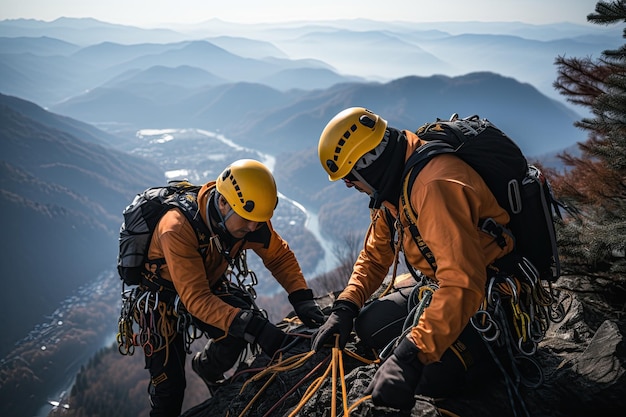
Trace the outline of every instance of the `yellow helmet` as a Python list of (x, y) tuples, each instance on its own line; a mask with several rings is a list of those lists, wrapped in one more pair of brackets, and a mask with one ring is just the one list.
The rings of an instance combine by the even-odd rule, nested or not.
[(332, 118), (328, 123), (321, 134), (318, 146), (318, 152), (321, 164), (329, 176), (329, 181), (335, 181), (344, 177), (353, 169), (356, 162), (364, 155), (380, 144), (384, 137), (387, 125), (387, 121), (370, 111), (362, 107), (353, 107), (344, 110)]
[(270, 220), (278, 201), (276, 184), (273, 175), (265, 165), (258, 161), (250, 159), (241, 159), (230, 164), (218, 177), (216, 183), (217, 191), (226, 199), (233, 211), (246, 220), (258, 222), (264, 222)]

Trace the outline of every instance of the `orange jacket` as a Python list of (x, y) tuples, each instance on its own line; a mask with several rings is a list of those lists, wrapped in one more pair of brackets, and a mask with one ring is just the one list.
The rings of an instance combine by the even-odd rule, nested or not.
[[(164, 258), (166, 263), (161, 268), (161, 277), (172, 282), (186, 309), (196, 318), (208, 324), (228, 332), (230, 325), (240, 309), (231, 306), (212, 293), (211, 288), (227, 270), (228, 264), (211, 239), (204, 265), (198, 249), (198, 240), (191, 225), (182, 212), (173, 208), (162, 217), (157, 225), (150, 244), (148, 259), (159, 259)], [(262, 260), (265, 266), (288, 293), (307, 288), (304, 276), (293, 252), (268, 221), (269, 239), (266, 243), (246, 241), (242, 249), (252, 249)], [(206, 206), (211, 192), (215, 186), (215, 182), (209, 182), (202, 187), (198, 194), (198, 208), (204, 221), (207, 225)], [(237, 253), (243, 241), (239, 241), (231, 250), (232, 255)]]
[[(480, 175), (455, 155), (445, 154), (435, 158), (424, 167), (417, 177), (410, 193), (411, 204), (418, 214), (417, 226), (423, 239), (433, 253), (437, 263), (436, 274), (417, 247), (408, 228), (409, 224), (404, 214), (402, 202), (398, 202), (402, 227), (402, 249), (406, 258), (411, 265), (436, 281), (440, 287), (434, 294), (429, 307), (423, 313), (417, 325), (411, 330), (411, 338), (420, 350), (420, 360), (426, 364), (438, 361), (446, 349), (456, 340), (471, 317), (478, 309), (484, 297), (486, 280), (486, 269), (489, 264), (512, 250), (514, 244), (507, 235), (507, 246), (502, 250), (491, 236), (479, 230), (478, 226), (479, 219), (492, 218), (498, 223), (506, 225), (509, 221), (508, 213), (500, 207)], [(356, 262), (347, 287), (339, 297), (362, 306), (381, 284), (394, 260), (394, 253), (391, 243), (392, 230), (385, 218), (385, 209), (396, 218), (398, 212), (393, 205), (385, 202), (384, 207), (373, 212), (372, 219), (363, 248)], [(424, 142), (411, 132), (405, 131), (408, 143), (405, 160)]]

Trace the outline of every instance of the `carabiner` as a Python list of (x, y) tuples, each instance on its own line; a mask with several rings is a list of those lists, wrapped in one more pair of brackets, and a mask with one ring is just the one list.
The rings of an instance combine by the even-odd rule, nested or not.
[(135, 348), (132, 344), (130, 345), (124, 345), (120, 344), (119, 346), (118, 344), (118, 350), (120, 354), (128, 356), (132, 356), (134, 354), (134, 350)]
[(523, 338), (519, 338), (518, 341), (517, 347), (518, 347), (519, 352), (526, 356), (533, 356), (536, 352), (537, 348), (537, 344), (533, 342), (525, 343), (531, 345), (531, 349), (528, 351), (523, 347), (524, 343)]
[[(491, 317), (490, 313), (484, 310), (479, 310), (469, 319), (472, 325), (477, 331), (481, 332), (486, 332), (490, 330), (492, 326), (493, 321)], [(482, 322), (487, 322), (487, 325), (483, 327), (482, 325), (475, 323), (480, 318)], [(484, 318), (478, 317), (482, 315), (486, 316)]]
[(145, 356), (150, 357), (154, 352), (154, 350), (152, 344), (149, 342), (147, 342), (142, 346)]
[[(484, 310), (479, 310), (470, 318), (470, 322), (475, 329), (480, 333), (484, 340), (490, 342), (494, 341), (498, 339), (500, 335), (500, 330), (496, 321), (491, 317), (490, 313)], [(481, 326), (476, 323), (477, 318), (475, 316), (479, 314), (486, 316), (480, 321), (486, 321), (487, 325), (485, 326)], [(487, 334), (494, 328), (492, 336)]]
[(513, 300), (511, 301), (515, 303), (515, 304), (519, 303), (519, 298), (517, 286), (515, 282), (508, 275), (505, 279), (505, 280), (508, 284), (511, 291)]

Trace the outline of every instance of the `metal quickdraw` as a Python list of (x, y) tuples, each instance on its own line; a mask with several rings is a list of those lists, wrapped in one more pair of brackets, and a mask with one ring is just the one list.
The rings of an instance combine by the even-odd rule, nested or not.
[(187, 354), (192, 354), (191, 346), (194, 341), (204, 336), (204, 332), (194, 325), (192, 316), (186, 309), (180, 299), (179, 295), (177, 294), (171, 306), (168, 306), (168, 310), (167, 314), (175, 319), (175, 326), (176, 332), (183, 335), (184, 341), (184, 347)]
[[(534, 357), (539, 344), (546, 334), (550, 321), (564, 317), (564, 309), (561, 303), (557, 303), (550, 286), (546, 289), (541, 282), (540, 275), (532, 263), (523, 257), (516, 262), (517, 274), (502, 273), (498, 271), (489, 275), (485, 297), (479, 311), (471, 318), (470, 323), (481, 335), (494, 360), (503, 373), (514, 415), (517, 416), (517, 410), (521, 410), (528, 416), (528, 411), (525, 406), (523, 398), (518, 389), (518, 383), (530, 388), (536, 388), (544, 382), (544, 376), (541, 367)], [(507, 372), (501, 362), (502, 354), (506, 357), (511, 371)], [(495, 347), (499, 350), (500, 354), (495, 354)], [(555, 305), (560, 306), (555, 311)]]
[(140, 290), (138, 286), (127, 290), (123, 286), (122, 293), (122, 305), (120, 315), (118, 322), (118, 333), (116, 337), (118, 345), (119, 354), (132, 356), (135, 350), (134, 329), (134, 304)]
[[(253, 309), (261, 312), (264, 317), (268, 319), (268, 315), (266, 311), (258, 307), (256, 303), (257, 294), (254, 288), (258, 283), (258, 280), (255, 272), (249, 269), (247, 262), (247, 251), (243, 250), (239, 254), (233, 261), (231, 268), (227, 271), (227, 275), (231, 283), (235, 284), (233, 277), (236, 281), (236, 286), (246, 293), (248, 295)], [(249, 277), (250, 281), (246, 282)]]
[(124, 355), (133, 355), (136, 347), (141, 347), (146, 356), (150, 356), (163, 349), (169, 349), (169, 344), (177, 333), (183, 334), (186, 351), (191, 354), (191, 343), (204, 335), (193, 323), (192, 317), (186, 310), (177, 295), (168, 301), (164, 300), (160, 291), (156, 291), (140, 285), (122, 293), (122, 306), (118, 326), (117, 342), (119, 352)]

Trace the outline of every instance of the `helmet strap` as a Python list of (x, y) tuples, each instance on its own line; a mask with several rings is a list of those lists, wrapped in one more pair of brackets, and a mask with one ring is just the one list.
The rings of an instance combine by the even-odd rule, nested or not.
[[(241, 270), (240, 266), (235, 264), (242, 261), (238, 259), (242, 254), (245, 254), (245, 250), (242, 250), (243, 245), (239, 250), (235, 256), (231, 257), (230, 252), (231, 247), (226, 245), (229, 234), (225, 226), (225, 222), (234, 212), (231, 206), (228, 213), (224, 217), (220, 212), (218, 199), (222, 196), (215, 188), (211, 195), (208, 199), (213, 199), (215, 210), (220, 218), (220, 222), (216, 222), (219, 229), (217, 234), (213, 231), (211, 217), (209, 211), (211, 201), (209, 200), (206, 205), (206, 215), (207, 217), (209, 230), (212, 236), (211, 241), (215, 244), (217, 249), (226, 260), (232, 269), (236, 267)], [(224, 233), (220, 234), (220, 230)], [(247, 263), (246, 265), (246, 271), (247, 269)], [(245, 264), (245, 259), (243, 261)]]
[[(229, 210), (224, 217), (221, 212), (219, 205), (219, 201), (220, 197), (224, 198), (216, 189), (213, 198), (213, 202), (220, 221), (216, 222), (218, 227), (224, 232), (228, 233), (225, 223), (234, 213), (233, 209), (229, 206)], [(207, 218), (209, 218), (209, 206), (207, 203), (207, 213)]]
[(362, 175), (360, 175), (356, 169), (352, 169), (351, 173), (357, 180), (361, 182), (369, 188), (373, 192), (370, 196), (370, 203), (369, 208), (379, 208), (382, 201), (380, 201), (380, 195), (379, 191), (366, 181)]

